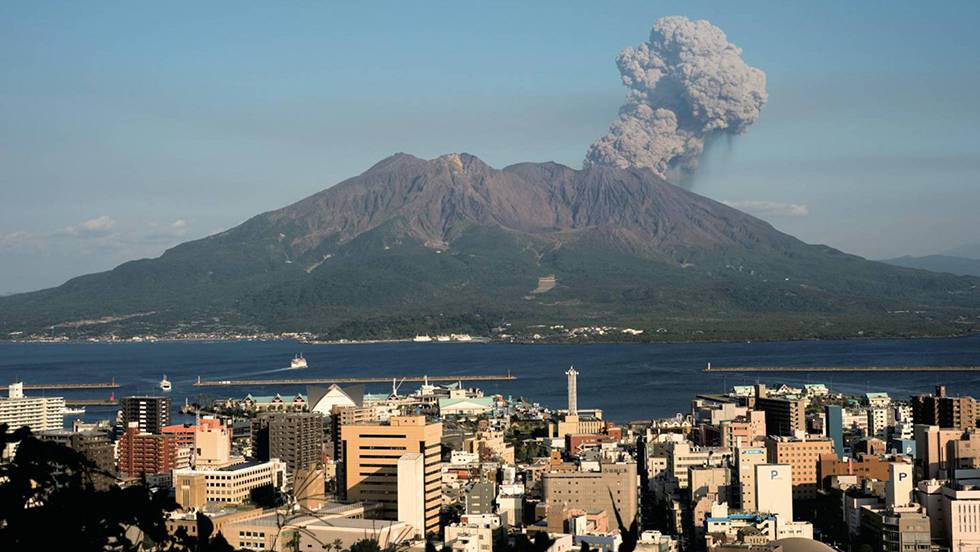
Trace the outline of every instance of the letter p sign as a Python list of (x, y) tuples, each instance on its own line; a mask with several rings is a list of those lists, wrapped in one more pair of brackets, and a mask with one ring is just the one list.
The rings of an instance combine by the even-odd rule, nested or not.
[(778, 479), (779, 473), (777, 470), (771, 470), (770, 473), (770, 478), (771, 480), (775, 480)]

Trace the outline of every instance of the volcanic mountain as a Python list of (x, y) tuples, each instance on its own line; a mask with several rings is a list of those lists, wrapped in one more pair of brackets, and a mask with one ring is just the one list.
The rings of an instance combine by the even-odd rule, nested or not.
[(504, 333), (522, 335), (551, 333), (554, 326), (614, 326), (644, 329), (644, 336), (670, 339), (955, 334), (975, 330), (980, 320), (980, 279), (890, 266), (798, 240), (749, 215), (660, 180), (649, 171), (594, 167), (579, 171), (554, 163), (523, 163), (497, 170), (468, 154), (450, 154), (429, 161), (398, 153), (354, 177), (287, 207), (258, 215), (230, 230), (171, 248), (158, 258), (128, 262), (108, 272), (78, 277), (54, 289), (0, 298), (0, 336), (29, 334), (78, 336), (203, 331), (308, 331), (326, 338), (388, 338), (435, 332)]

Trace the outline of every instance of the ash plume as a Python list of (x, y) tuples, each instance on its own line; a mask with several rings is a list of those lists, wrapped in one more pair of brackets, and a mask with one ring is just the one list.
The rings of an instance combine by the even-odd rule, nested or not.
[(706, 143), (714, 136), (721, 134), (738, 135), (757, 120), (767, 100), (766, 77), (763, 71), (748, 65), (741, 58), (741, 49), (730, 43), (722, 30), (705, 20), (693, 21), (681, 16), (662, 17), (655, 23), (648, 42), (622, 51), (616, 60), (624, 82), (628, 89), (626, 100), (608, 133), (594, 142), (587, 152), (584, 166), (609, 165), (621, 168), (646, 167), (662, 178), (675, 181), (684, 179), (695, 171)]

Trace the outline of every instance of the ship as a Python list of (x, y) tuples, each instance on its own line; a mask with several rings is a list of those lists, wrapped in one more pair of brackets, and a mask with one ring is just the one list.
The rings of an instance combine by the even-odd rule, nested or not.
[(163, 391), (168, 392), (172, 390), (172, 386), (171, 382), (167, 378), (165, 374), (159, 384), (160, 389)]
[(64, 416), (77, 415), (81, 415), (85, 414), (85, 407), (78, 407), (74, 408), (65, 406), (62, 410), (62, 415)]
[(309, 367), (306, 360), (301, 353), (299, 354), (292, 359), (290, 367), (293, 369), (301, 369)]

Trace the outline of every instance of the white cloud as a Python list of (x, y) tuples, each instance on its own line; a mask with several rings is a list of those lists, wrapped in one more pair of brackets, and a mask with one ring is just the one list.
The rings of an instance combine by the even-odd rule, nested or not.
[(745, 200), (737, 201), (723, 200), (722, 203), (736, 209), (747, 212), (751, 214), (760, 216), (795, 217), (793, 218), (809, 216), (808, 206), (804, 204), (788, 203), (763, 200)]
[(65, 229), (66, 233), (73, 236), (86, 237), (103, 236), (109, 233), (116, 225), (116, 221), (107, 215), (103, 215), (98, 217), (84, 221), (77, 225), (69, 227)]

